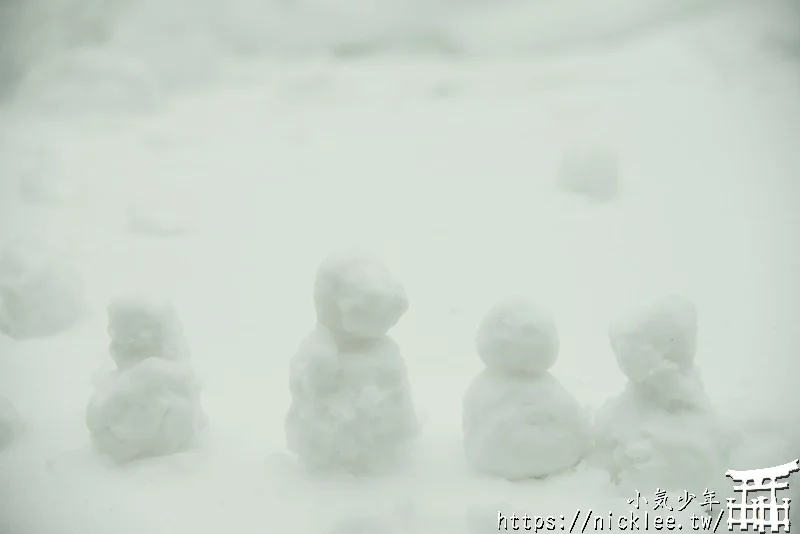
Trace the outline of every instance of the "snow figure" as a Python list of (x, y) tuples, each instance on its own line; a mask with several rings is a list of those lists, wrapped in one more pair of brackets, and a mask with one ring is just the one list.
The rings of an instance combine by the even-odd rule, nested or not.
[(584, 142), (573, 145), (566, 150), (558, 170), (558, 183), (561, 188), (572, 193), (589, 197), (601, 201), (609, 201), (617, 195), (619, 188), (619, 168), (616, 154), (609, 148), (599, 142)]
[(407, 310), (408, 301), (403, 288), (377, 260), (360, 254), (338, 254), (327, 259), (319, 268), (314, 289), (314, 298), (318, 323), (302, 344), (291, 362), (290, 381), (292, 403), (285, 421), (288, 447), (307, 468), (314, 470), (339, 470), (356, 474), (376, 473), (390, 470), (405, 459), (418, 432), (418, 424), (405, 365), (399, 347), (387, 334)]
[(719, 486), (727, 469), (733, 436), (717, 416), (705, 392), (694, 365), (697, 331), (697, 314), (693, 303), (681, 297), (669, 296), (616, 322), (610, 328), (610, 340), (620, 368), (629, 380), (623, 393), (603, 406), (596, 416), (596, 462), (609, 471), (614, 481), (629, 483), (642, 487), (649, 485), (671, 491), (696, 490), (702, 493), (705, 488)]
[(0, 396), (0, 450), (4, 449), (12, 443), (18, 433), (20, 426), (19, 416), (10, 400)]
[(502, 301), (492, 308), (480, 325), (477, 335), (477, 351), (487, 368), (471, 383), (465, 395), (463, 409), (464, 448), (468, 462), (478, 471), (512, 480), (547, 476), (567, 469), (577, 464), (588, 451), (591, 439), (591, 429), (588, 416), (580, 405), (548, 371), (556, 361), (559, 349), (558, 334), (552, 317), (523, 298), (513, 297)]
[(110, 351), (118, 369), (99, 385), (87, 408), (86, 421), (96, 449), (119, 463), (144, 457), (169, 455), (189, 449), (197, 440), (208, 423), (200, 402), (200, 388), (189, 365), (189, 352), (182, 335), (180, 323), (171, 304), (159, 300), (125, 298), (113, 300), (109, 307)]
[(83, 283), (79, 274), (59, 250), (34, 240), (17, 239), (9, 243), (0, 254), (0, 330), (14, 338), (21, 339), (53, 335), (71, 326), (79, 320), (84, 310)]

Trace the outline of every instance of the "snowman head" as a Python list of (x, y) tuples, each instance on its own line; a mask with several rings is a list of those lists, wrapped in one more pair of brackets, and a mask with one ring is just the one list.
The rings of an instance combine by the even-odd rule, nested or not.
[(496, 304), (486, 315), (479, 327), (476, 340), (478, 354), (487, 367), (513, 373), (541, 373), (547, 371), (556, 361), (560, 344), (555, 322), (550, 313), (536, 306), (523, 297), (509, 297)]
[(644, 382), (672, 372), (687, 373), (691, 371), (695, 359), (697, 331), (697, 313), (693, 302), (679, 296), (668, 296), (648, 305), (613, 323), (609, 330), (609, 338), (619, 366), (625, 375), (633, 382)]
[(409, 303), (402, 285), (394, 279), (389, 271), (382, 263), (366, 254), (358, 252), (338, 253), (329, 257), (319, 266), (314, 287), (314, 300), (318, 322), (327, 328), (340, 340), (369, 340), (384, 336), (399, 320), (408, 309)]
[(120, 368), (125, 368), (151, 357), (173, 360), (178, 359), (178, 341), (182, 335), (182, 327), (174, 307), (168, 301), (152, 296), (134, 295), (136, 296), (120, 296), (113, 299), (108, 306), (108, 332), (110, 339), (110, 354)]

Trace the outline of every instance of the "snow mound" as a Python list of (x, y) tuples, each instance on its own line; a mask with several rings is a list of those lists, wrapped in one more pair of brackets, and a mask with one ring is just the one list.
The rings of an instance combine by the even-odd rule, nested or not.
[(667, 376), (675, 377), (678, 372), (686, 373), (692, 369), (696, 352), (697, 328), (697, 312), (694, 304), (686, 298), (674, 295), (669, 296), (643, 307), (612, 323), (609, 332), (609, 338), (620, 368), (632, 382), (646, 382), (656, 386)]
[(190, 370), (177, 363), (157, 358), (148, 358), (127, 369), (116, 372), (95, 392), (87, 408), (86, 421), (95, 449), (119, 463), (145, 457), (169, 455), (187, 450), (196, 443), (206, 425), (206, 417), (200, 404), (200, 391)]
[(409, 302), (402, 285), (393, 278), (389, 270), (376, 259), (362, 253), (348, 253), (335, 254), (327, 258), (319, 267), (314, 287), (314, 300), (318, 322), (327, 328), (337, 337), (356, 339), (375, 339), (385, 335), (408, 310)]
[(20, 425), (20, 419), (18, 414), (11, 401), (3, 397), (0, 397), (0, 450), (4, 449), (12, 443), (16, 437), (18, 433)]
[(15, 338), (20, 339), (53, 335), (71, 326), (79, 320), (84, 311), (83, 282), (80, 275), (67, 259), (65, 253), (56, 247), (31, 239), (14, 239), (0, 253), (0, 330)]
[(108, 332), (110, 339), (110, 354), (119, 368), (127, 368), (149, 358), (156, 358), (183, 363), (190, 359), (190, 351), (184, 337), (182, 324), (172, 303), (162, 297), (138, 293), (131, 295), (120, 295), (111, 300), (107, 308), (108, 318)]
[(393, 470), (407, 459), (411, 443), (418, 434), (418, 426), (405, 364), (398, 347), (388, 336), (366, 346), (344, 350), (338, 347), (331, 332), (319, 325), (303, 342), (291, 363), (290, 384), (292, 403), (285, 420), (285, 427), (288, 446), (304, 466), (312, 470), (336, 470), (358, 474), (379, 473)]
[(515, 376), (486, 369), (471, 384), (464, 398), (463, 417), (464, 447), (467, 460), (478, 471), (513, 480), (547, 476), (575, 466), (590, 449), (591, 427), (587, 414), (574, 398), (551, 374), (545, 373), (535, 376)]
[(105, 112), (116, 111), (137, 113), (153, 111), (162, 104), (162, 94), (158, 83), (147, 66), (134, 58), (127, 58), (118, 52), (94, 48), (86, 48), (55, 55), (35, 65), (21, 82), (19, 92), (25, 103), (37, 109), (55, 113)]
[(564, 191), (602, 201), (609, 201), (617, 196), (619, 189), (619, 177), (620, 171), (617, 155), (610, 147), (598, 142), (579, 142), (566, 149), (559, 166), (557, 177), (559, 187)]
[(485, 317), (479, 327), (476, 339), (478, 353), (486, 366), (511, 372), (538, 373), (548, 370), (556, 361), (559, 349), (559, 339), (553, 318), (547, 311), (540, 309), (522, 297), (510, 297), (495, 305)]

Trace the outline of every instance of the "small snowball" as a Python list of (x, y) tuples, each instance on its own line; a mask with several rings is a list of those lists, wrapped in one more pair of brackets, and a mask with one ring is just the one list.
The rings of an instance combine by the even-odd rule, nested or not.
[(364, 254), (342, 253), (327, 258), (319, 268), (314, 287), (314, 300), (319, 323), (325, 326), (338, 338), (373, 339), (384, 335), (395, 325), (408, 309), (409, 303), (402, 285), (394, 279), (388, 269), (377, 260)]
[(20, 420), (18, 414), (10, 400), (0, 396), (0, 451), (10, 445), (17, 435), (20, 425)]
[(331, 333), (319, 326), (303, 343), (291, 363), (290, 382), (292, 403), (285, 422), (288, 447), (307, 468), (314, 470), (337, 470), (358, 474), (385, 472), (394, 469), (407, 458), (411, 444), (418, 432), (418, 424), (405, 365), (398, 346), (389, 338), (382, 338), (370, 347), (339, 353)]
[(693, 302), (679, 296), (669, 296), (633, 312), (628, 316), (614, 322), (609, 329), (609, 338), (620, 368), (629, 379), (635, 382), (655, 382), (657, 377), (670, 370), (686, 372), (692, 368), (695, 356), (697, 332), (697, 313)]
[(619, 187), (619, 167), (616, 154), (609, 148), (600, 143), (595, 142), (591, 143), (579, 143), (572, 146), (565, 152), (558, 170), (558, 183), (561, 188), (572, 193), (582, 195), (602, 201), (607, 201), (612, 199), (617, 195)]
[(548, 312), (538, 308), (523, 297), (512, 297), (504, 300), (494, 306), (485, 317), (479, 327), (476, 339), (477, 351), (487, 367), (511, 372), (538, 373), (548, 370), (556, 361), (559, 349), (559, 339), (554, 320)]
[(94, 444), (98, 451), (118, 462), (130, 461), (139, 458), (174, 454), (188, 449), (195, 443), (206, 424), (206, 417), (200, 404), (200, 392), (192, 374), (187, 368), (176, 363), (156, 358), (149, 358), (129, 368), (116, 373), (96, 391), (87, 409), (86, 420)]
[(468, 462), (478, 471), (512, 480), (548, 476), (575, 466), (589, 450), (591, 438), (591, 427), (587, 413), (556, 379), (548, 373), (531, 377), (515, 377), (485, 369), (470, 386), (464, 398), (463, 415), (464, 449)]
[(149, 358), (158, 358), (173, 361), (184, 361), (190, 358), (188, 346), (184, 338), (182, 324), (173, 305), (167, 300), (149, 295), (138, 294), (127, 296), (118, 296), (111, 301), (108, 307), (108, 333), (110, 337), (110, 353), (119, 368), (125, 368)]
[(71, 326), (79, 320), (84, 311), (83, 282), (78, 272), (70, 263), (62, 251), (54, 247), (32, 240), (17, 239), (8, 244), (0, 255), (0, 330), (17, 339), (53, 335)]

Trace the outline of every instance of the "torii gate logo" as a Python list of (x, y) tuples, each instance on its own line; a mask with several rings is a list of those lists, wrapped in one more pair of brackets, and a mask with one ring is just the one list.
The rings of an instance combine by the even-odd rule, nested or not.
[[(789, 512), (791, 499), (782, 498), (782, 504), (778, 504), (777, 491), (789, 488), (788, 482), (778, 482), (778, 480), (788, 478), (790, 474), (800, 470), (800, 459), (789, 463), (777, 466), (760, 469), (739, 471), (727, 470), (726, 475), (742, 485), (734, 486), (734, 490), (742, 494), (742, 502), (737, 502), (732, 497), (727, 499), (728, 518), (727, 523), (729, 531), (733, 531), (735, 525), (739, 525), (741, 531), (748, 531), (751, 525), (756, 532), (765, 533), (768, 526), (772, 532), (779, 532), (781, 525), (786, 533), (790, 532), (790, 523)], [(763, 495), (748, 500), (748, 494), (769, 491), (769, 500)], [(738, 516), (734, 516), (734, 511), (739, 511)]]

